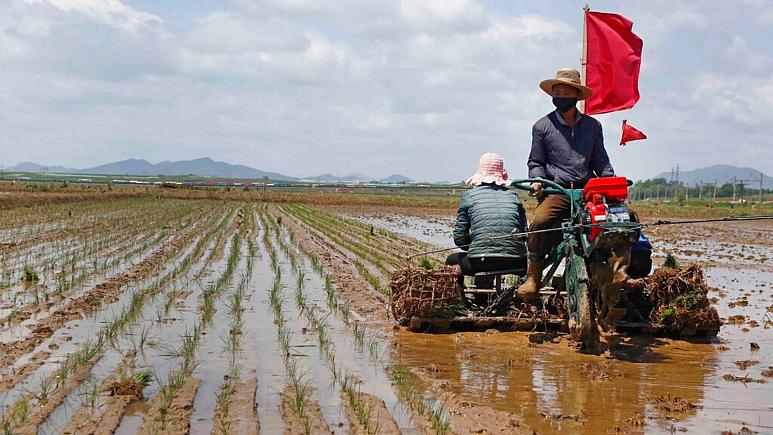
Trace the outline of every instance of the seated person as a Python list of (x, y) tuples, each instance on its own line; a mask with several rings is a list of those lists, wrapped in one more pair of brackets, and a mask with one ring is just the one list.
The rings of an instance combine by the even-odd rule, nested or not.
[(463, 276), (489, 271), (525, 268), (527, 251), (524, 239), (515, 237), (497, 238), (516, 232), (526, 232), (527, 222), (524, 207), (518, 195), (513, 191), (508, 189), (508, 176), (501, 157), (494, 153), (485, 153), (480, 159), (479, 167), (476, 173), (465, 182), (473, 188), (462, 195), (453, 234), (455, 244), (466, 252), (453, 253), (447, 257), (446, 265), (460, 265), (461, 271), (460, 282), (463, 283)]

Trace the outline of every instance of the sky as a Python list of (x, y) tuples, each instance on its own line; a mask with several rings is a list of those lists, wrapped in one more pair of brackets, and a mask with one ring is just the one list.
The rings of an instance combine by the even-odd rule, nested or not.
[[(512, 179), (526, 175), (532, 123), (554, 109), (549, 98), (537, 86), (561, 67), (580, 67), (583, 1), (453, 0), (315, 0), (0, 0), (0, 162), (6, 167), (23, 161), (82, 168), (129, 158), (143, 158), (153, 162), (209, 157), (293, 176), (360, 172), (376, 178), (399, 173), (416, 180), (460, 180), (472, 174), (482, 152), (500, 152)], [(632, 179), (650, 178), (679, 164), (683, 171), (719, 163), (753, 167), (773, 175), (773, 0), (715, 1), (590, 1), (591, 10), (619, 13), (632, 20), (644, 47), (639, 87), (642, 100), (631, 110), (597, 116), (604, 126), (605, 144), (617, 173)], [(649, 139), (618, 147), (623, 119), (646, 133)]]

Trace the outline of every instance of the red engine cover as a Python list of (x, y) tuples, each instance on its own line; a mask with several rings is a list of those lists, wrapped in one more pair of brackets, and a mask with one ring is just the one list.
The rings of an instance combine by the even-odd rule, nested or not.
[[(594, 194), (591, 200), (586, 203), (585, 207), (588, 212), (591, 224), (598, 224), (607, 221), (608, 208), (607, 206), (603, 201), (601, 194)], [(603, 232), (603, 228), (599, 227), (593, 227), (590, 231), (589, 240), (594, 240), (597, 236)]]
[(591, 201), (594, 195), (598, 194), (605, 198), (607, 203), (620, 203), (626, 201), (628, 189), (627, 179), (624, 177), (604, 177), (602, 178), (591, 178), (586, 184), (583, 190), (583, 198), (587, 201)]

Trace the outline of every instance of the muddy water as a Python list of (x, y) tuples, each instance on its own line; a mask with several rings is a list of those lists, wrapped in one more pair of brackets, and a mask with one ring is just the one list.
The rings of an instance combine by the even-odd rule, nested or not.
[[(399, 344), (398, 359), (422, 373), (438, 371), (424, 376), (438, 379), (442, 390), (451, 391), (473, 405), (488, 406), (519, 415), (523, 423), (543, 434), (565, 429), (573, 433), (609, 433), (620, 427), (634, 432), (665, 433), (680, 427), (696, 433), (713, 433), (718, 429), (738, 431), (744, 425), (761, 433), (773, 432), (773, 384), (744, 383), (727, 382), (721, 377), (727, 373), (761, 379), (760, 372), (773, 362), (773, 334), (761, 326), (744, 333), (741, 326), (724, 325), (720, 334), (721, 343), (693, 343), (663, 339), (636, 340), (628, 361), (608, 361), (600, 357), (581, 355), (569, 348), (565, 342), (529, 346), (527, 335), (520, 333), (468, 333), (441, 335), (397, 333), (394, 340)], [(669, 420), (652, 405), (657, 396), (679, 396), (701, 408)], [(747, 359), (760, 360), (760, 364), (744, 371), (738, 369), (733, 362)], [(709, 275), (712, 282), (722, 282), (720, 271), (712, 270)], [(762, 317), (758, 308), (749, 308), (749, 315)], [(759, 351), (749, 350), (751, 340), (761, 345)], [(720, 314), (726, 317), (729, 309), (720, 307)], [(643, 426), (633, 426), (633, 420), (642, 420)], [(772, 303), (766, 294), (767, 304)]]
[[(747, 245), (728, 240), (701, 240), (699, 233), (689, 233), (687, 240), (659, 239), (657, 233), (652, 237), (656, 257), (672, 251), (682, 261), (702, 261), (706, 266), (708, 284), (719, 288), (708, 297), (718, 297), (716, 307), (723, 320), (732, 315), (745, 315), (745, 325), (724, 324), (716, 341), (702, 343), (663, 339), (627, 338), (627, 352), (622, 360), (608, 360), (601, 357), (578, 354), (563, 340), (555, 344), (530, 345), (525, 333), (468, 333), (431, 335), (397, 332), (394, 338), (397, 345), (392, 355), (419, 375), (428, 391), (450, 391), (471, 407), (489, 407), (513, 413), (522, 424), (541, 433), (563, 432), (588, 434), (624, 432), (668, 433), (684, 430), (694, 433), (717, 433), (723, 430), (740, 431), (744, 426), (759, 433), (773, 433), (773, 378), (764, 383), (727, 381), (722, 377), (727, 374), (763, 379), (761, 372), (773, 364), (773, 323), (766, 325), (773, 315), (766, 310), (773, 305), (773, 271), (769, 260), (773, 255), (770, 243)], [(424, 229), (433, 224), (420, 217), (387, 220), (371, 216), (367, 222), (411, 236), (424, 235), (427, 241), (443, 246), (450, 244), (450, 236), (437, 231), (427, 235)], [(681, 414), (670, 414), (659, 409), (654, 403), (659, 396), (683, 398), (697, 407)], [(741, 360), (756, 360), (761, 362), (743, 371), (734, 363)], [(755, 231), (766, 237), (771, 233), (764, 227)], [(760, 350), (751, 350), (751, 342), (759, 344)], [(740, 301), (746, 303), (732, 307), (727, 304)], [(753, 320), (760, 326), (754, 327), (748, 323)]]
[(453, 228), (454, 221), (452, 216), (417, 217), (391, 213), (377, 213), (371, 214), (344, 215), (350, 218), (391, 231), (406, 235), (421, 241), (444, 246), (454, 242), (449, 238)]

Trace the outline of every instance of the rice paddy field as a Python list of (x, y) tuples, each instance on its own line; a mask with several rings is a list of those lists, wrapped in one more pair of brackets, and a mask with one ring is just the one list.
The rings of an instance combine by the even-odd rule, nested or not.
[[(702, 343), (635, 337), (628, 344), (638, 351), (625, 361), (575, 353), (564, 339), (536, 343), (528, 333), (491, 331), (450, 334), (414, 334), (396, 327), (389, 311), (389, 277), (411, 254), (448, 246), (457, 197), (444, 194), (434, 196), (232, 192), (148, 194), (128, 191), (58, 192), (20, 192), (11, 190), (0, 198), (0, 419), (4, 434), (76, 434), (409, 433), (669, 433), (683, 431), (698, 433), (773, 433), (773, 337), (770, 331), (773, 308), (773, 227), (768, 223), (742, 223), (730, 231), (727, 226), (692, 227), (682, 232), (664, 227), (651, 232), (659, 259), (667, 252), (704, 265), (715, 292), (711, 295), (725, 323), (717, 340)], [(429, 261), (439, 265), (446, 253), (430, 254)]]

